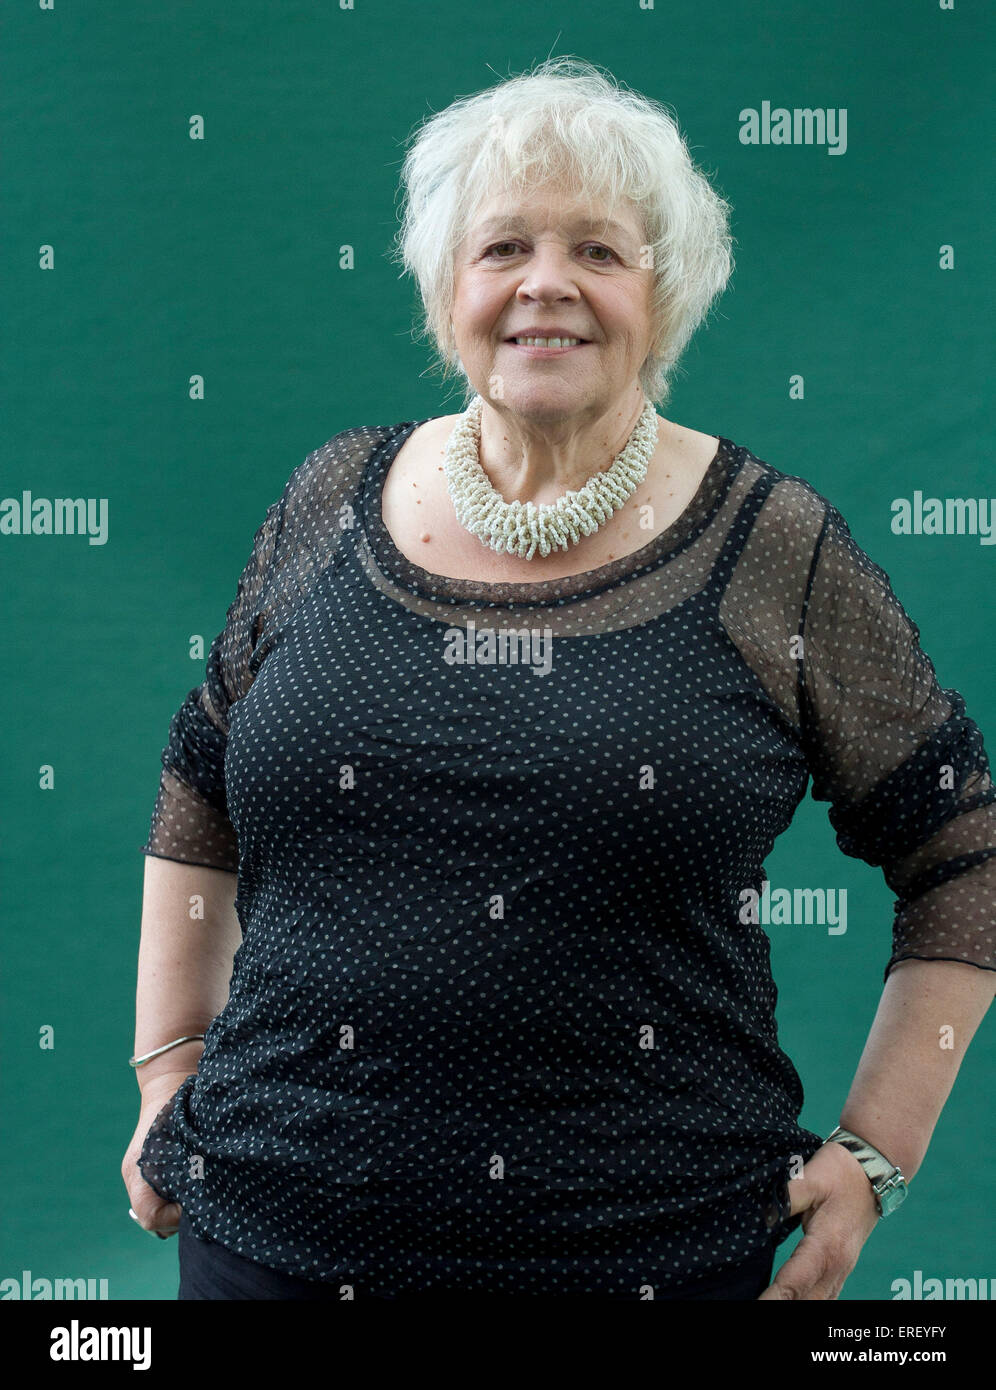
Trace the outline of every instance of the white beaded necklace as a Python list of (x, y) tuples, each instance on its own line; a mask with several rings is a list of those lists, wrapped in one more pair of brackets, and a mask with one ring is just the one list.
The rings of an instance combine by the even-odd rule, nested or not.
[(443, 468), (459, 522), (493, 550), (530, 560), (537, 551), (544, 557), (557, 547), (563, 550), (593, 532), (627, 500), (644, 479), (657, 443), (659, 424), (654, 405), (648, 400), (624, 449), (605, 473), (596, 473), (577, 491), (570, 490), (551, 504), (506, 502), (493, 487), (481, 465), (479, 451), (483, 399), (478, 393), (460, 419), (448, 440)]

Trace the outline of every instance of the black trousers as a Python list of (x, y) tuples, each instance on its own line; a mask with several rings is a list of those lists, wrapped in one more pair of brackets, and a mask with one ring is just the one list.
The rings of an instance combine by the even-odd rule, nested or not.
[[(180, 1278), (178, 1300), (276, 1299), (281, 1300), (342, 1300), (338, 1280), (329, 1282), (308, 1280), (260, 1265), (191, 1230), (186, 1214), (182, 1212), (178, 1233)], [(700, 1281), (656, 1296), (661, 1299), (730, 1300), (755, 1300), (770, 1283), (774, 1257), (774, 1246), (717, 1280)], [(455, 1286), (396, 1295), (357, 1295), (392, 1301), (407, 1301), (460, 1296), (464, 1291)], [(636, 1290), (631, 1294), (608, 1294), (619, 1301), (639, 1301), (641, 1296)]]

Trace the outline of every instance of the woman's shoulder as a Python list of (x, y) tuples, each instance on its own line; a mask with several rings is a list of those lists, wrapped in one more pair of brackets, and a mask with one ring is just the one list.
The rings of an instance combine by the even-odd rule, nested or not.
[(794, 594), (800, 585), (809, 590), (817, 573), (838, 575), (845, 581), (850, 577), (880, 581), (888, 576), (854, 537), (847, 519), (833, 498), (801, 473), (792, 472), (756, 454), (749, 445), (730, 442), (736, 450), (737, 463), (730, 485), (735, 500), (717, 515), (717, 523), (723, 515), (732, 526), (753, 487), (760, 484), (764, 496), (744, 539), (744, 563), (739, 568), (741, 580), (762, 587), (780, 584)]
[(325, 510), (332, 500), (345, 498), (360, 482), (373, 453), (385, 443), (419, 422), (411, 419), (388, 424), (350, 426), (339, 431), (314, 448), (293, 468), (285, 484), (283, 498), (285, 511)]
[(778, 528), (785, 537), (794, 534), (814, 540), (829, 530), (838, 530), (849, 535), (848, 523), (834, 502), (803, 475), (788, 471), (759, 456), (748, 445), (740, 446), (744, 461), (756, 477), (764, 477), (767, 482), (767, 495), (759, 519), (766, 528)]
[(354, 461), (365, 462), (377, 447), (420, 422), (410, 419), (388, 424), (350, 426), (339, 431), (309, 453), (299, 467), (301, 471), (335, 465), (342, 466)]

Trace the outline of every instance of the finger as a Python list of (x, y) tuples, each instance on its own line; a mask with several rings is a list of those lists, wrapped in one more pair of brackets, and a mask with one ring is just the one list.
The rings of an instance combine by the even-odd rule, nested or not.
[(181, 1210), (180, 1204), (170, 1203), (163, 1206), (157, 1218), (155, 1228), (156, 1234), (166, 1239), (178, 1233)]
[(815, 1200), (816, 1190), (812, 1182), (801, 1176), (796, 1178), (786, 1180), (782, 1187), (782, 1195), (765, 1209), (765, 1220), (770, 1230), (781, 1221), (785, 1221), (808, 1209)]
[(835, 1299), (847, 1275), (839, 1265), (826, 1243), (807, 1235), (801, 1240), (792, 1254), (779, 1270), (772, 1284), (759, 1296), (759, 1300), (783, 1300), (803, 1301)]
[[(146, 1181), (139, 1168), (133, 1164), (123, 1176), (131, 1207), (134, 1211), (139, 1222), (145, 1229), (162, 1228), (175, 1224), (178, 1219), (175, 1215), (180, 1209), (179, 1204), (167, 1201), (164, 1196)], [(168, 1216), (165, 1220), (161, 1219), (168, 1211)]]
[(165, 1203), (160, 1200), (151, 1200), (147, 1197), (137, 1197), (132, 1203), (136, 1221), (145, 1231), (162, 1235), (164, 1239), (178, 1232), (181, 1209), (178, 1203)]
[(794, 1216), (808, 1209), (813, 1203), (815, 1196), (815, 1187), (812, 1181), (804, 1176), (800, 1176), (788, 1179), (786, 1185), (790, 1202), (790, 1215)]

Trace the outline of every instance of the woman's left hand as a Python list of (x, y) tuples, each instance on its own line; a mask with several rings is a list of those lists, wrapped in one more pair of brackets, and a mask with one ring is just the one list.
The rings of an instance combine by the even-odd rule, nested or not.
[(803, 1237), (759, 1299), (835, 1300), (859, 1258), (861, 1249), (879, 1219), (878, 1206), (869, 1178), (856, 1158), (839, 1143), (825, 1143), (804, 1166), (801, 1175), (788, 1181), (791, 1215), (802, 1213)]

